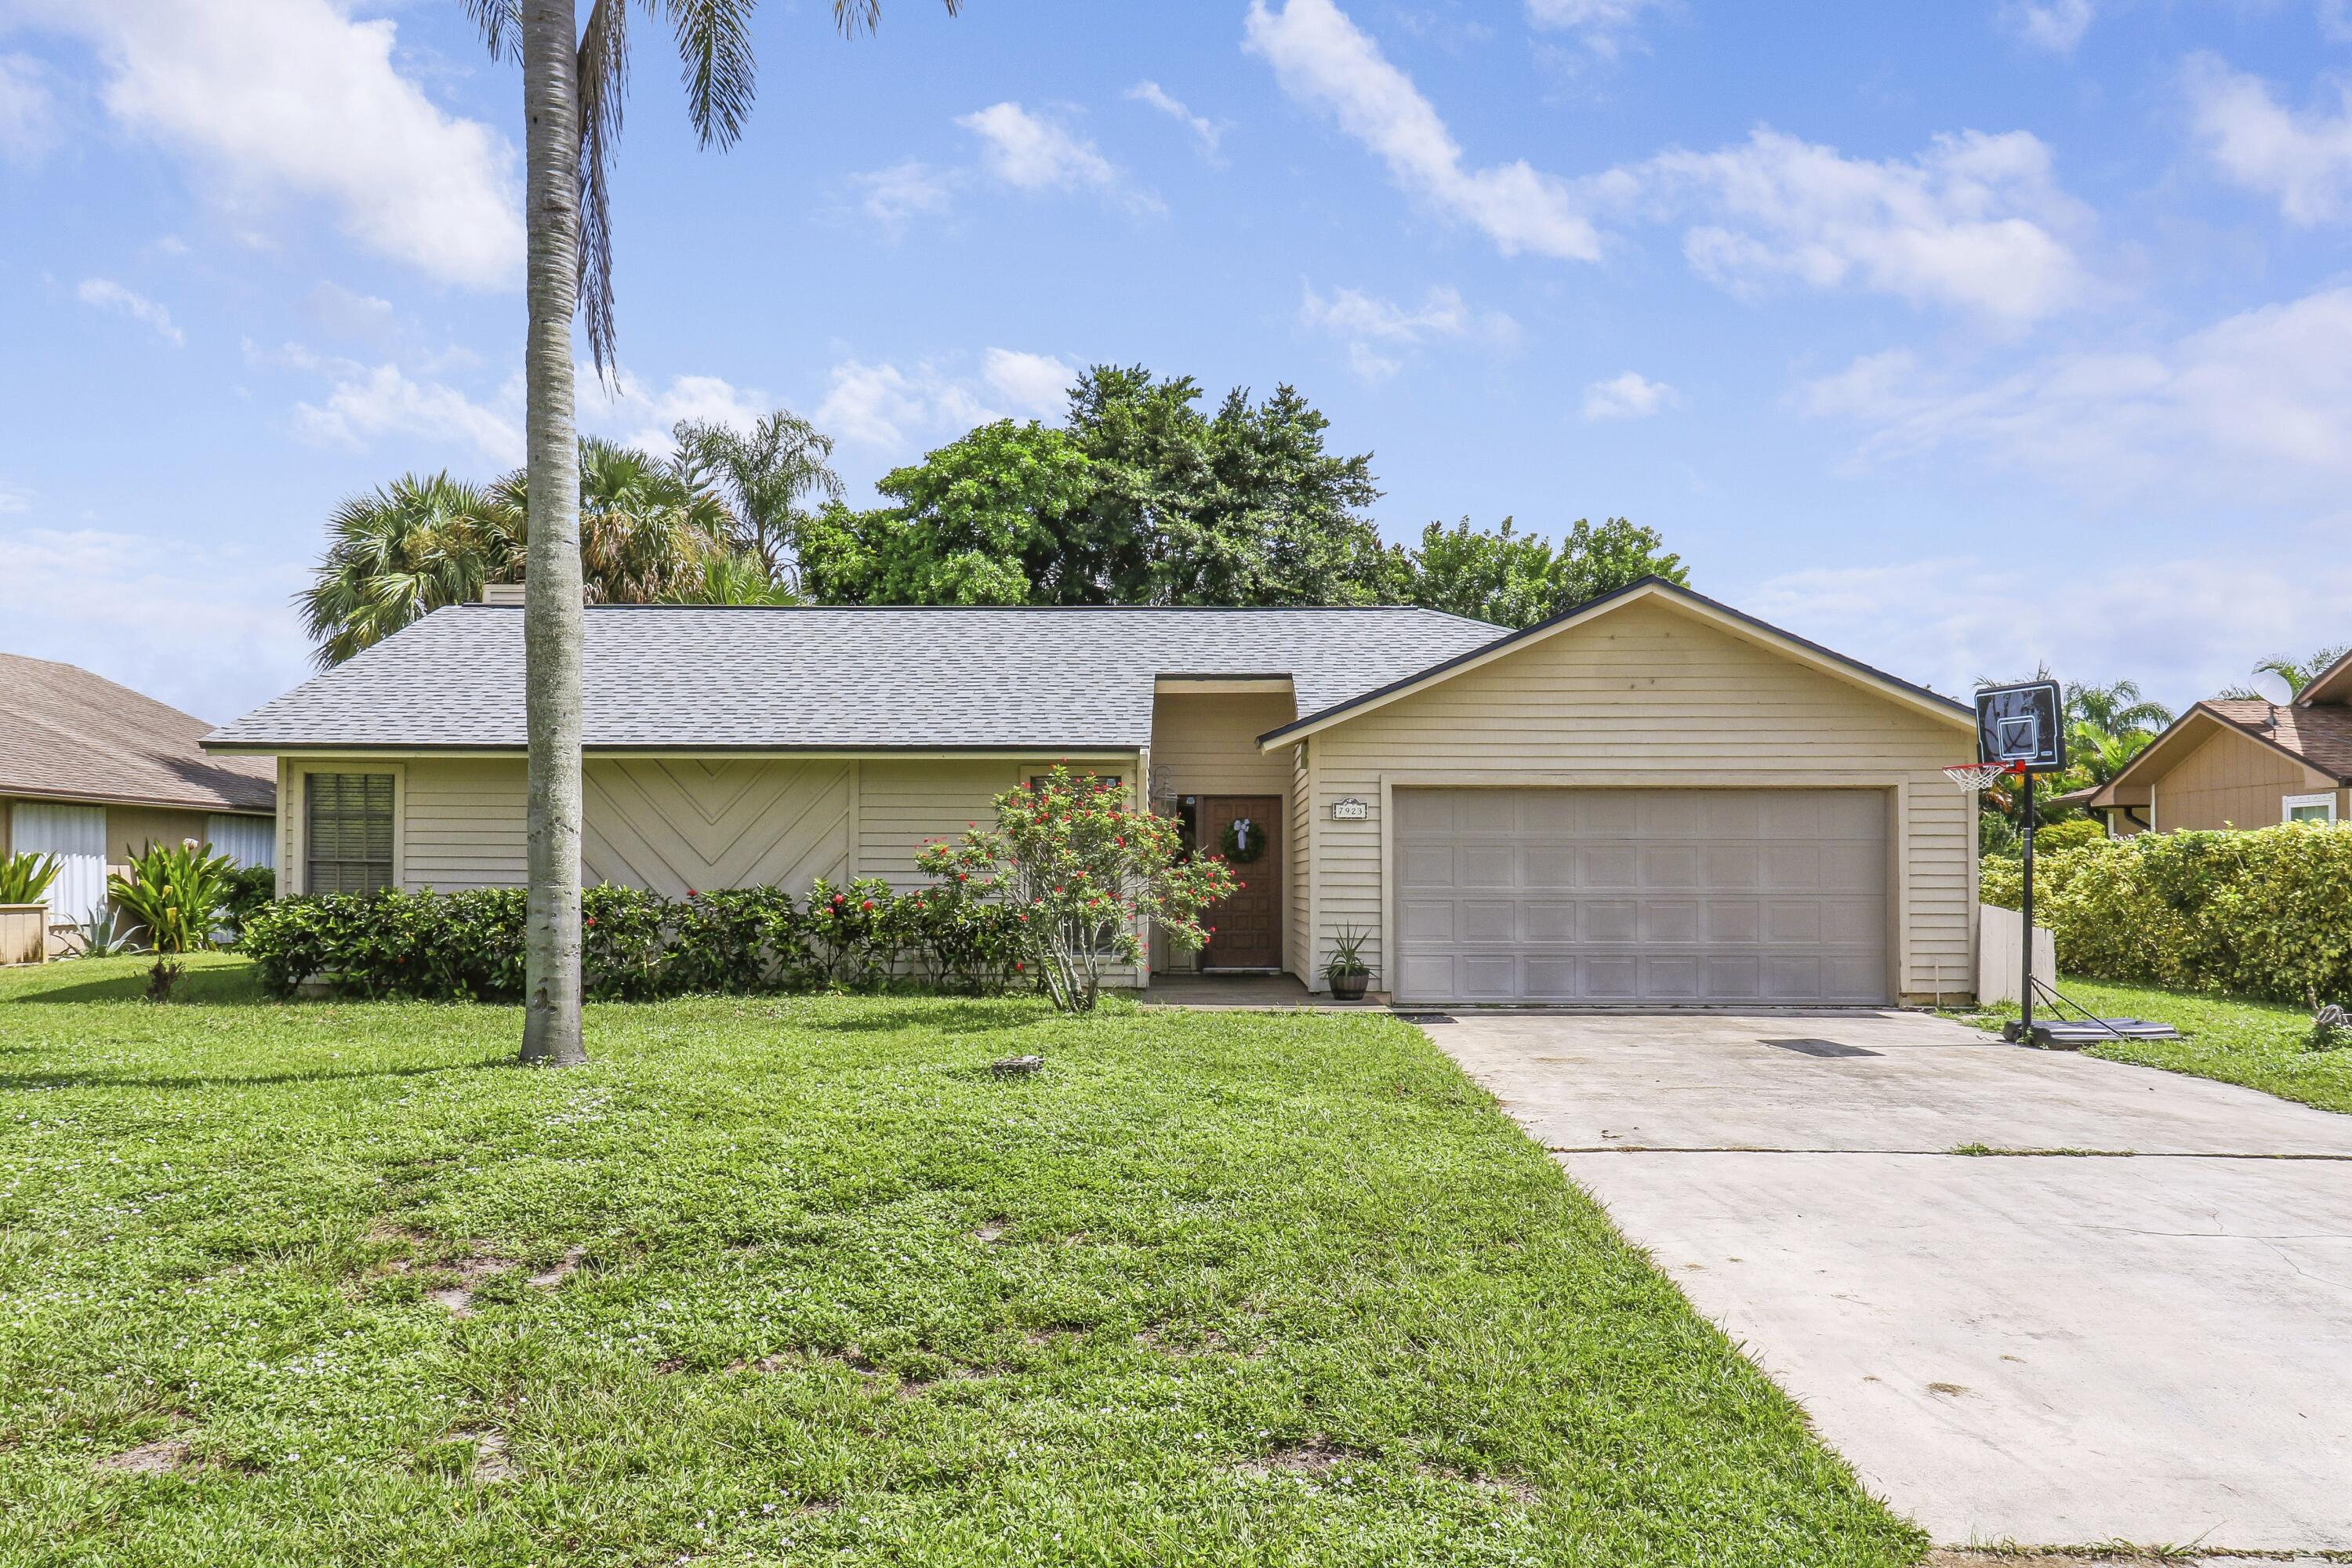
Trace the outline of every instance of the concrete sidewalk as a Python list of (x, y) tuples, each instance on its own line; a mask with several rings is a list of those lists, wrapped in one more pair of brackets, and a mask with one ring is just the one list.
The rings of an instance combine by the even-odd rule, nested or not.
[(1932, 1016), (1851, 1015), (1478, 1016), (1427, 1028), (1604, 1204), (1623, 1230), (1802, 1405), (1872, 1488), (1947, 1544), (2131, 1542), (2251, 1551), (2352, 1550), (2352, 1120), (2197, 1079), (2013, 1047)]

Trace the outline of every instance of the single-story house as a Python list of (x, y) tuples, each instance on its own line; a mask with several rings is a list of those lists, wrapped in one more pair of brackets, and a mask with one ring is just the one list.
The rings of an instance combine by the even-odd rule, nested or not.
[(245, 865), (274, 865), (275, 773), (268, 762), (236, 755), (209, 756), (198, 742), (213, 727), (205, 721), (72, 665), (0, 653), (0, 856), (29, 851), (58, 855), (63, 866), (47, 899), (53, 925), (77, 924), (105, 901), (107, 879), (151, 845), (198, 838)]
[(2084, 803), (2085, 809), (2105, 817), (2111, 836), (2126, 837), (2139, 832), (2261, 827), (2291, 821), (2352, 822), (2352, 653), (2326, 668), (2284, 705), (2256, 698), (2208, 700), (2196, 703)]
[[(917, 847), (985, 816), (995, 794), (1066, 759), (1187, 820), (1199, 845), (1264, 834), (1243, 893), (1217, 910), (1205, 969), (1294, 973), (1319, 991), (1335, 936), (1360, 931), (1376, 992), (1417, 1003), (1881, 1004), (1963, 997), (1974, 988), (1974, 805), (1937, 771), (1974, 753), (1972, 710), (1677, 586), (1652, 578), (1521, 632), (1418, 608), (942, 608), (595, 606), (586, 610), (584, 878), (665, 890), (872, 875), (914, 887)], [(522, 612), (484, 604), (444, 609), (206, 738), (209, 751), (277, 760), (282, 883), (289, 890), (519, 886), (525, 878)], [(1189, 963), (1155, 944), (1154, 968)]]

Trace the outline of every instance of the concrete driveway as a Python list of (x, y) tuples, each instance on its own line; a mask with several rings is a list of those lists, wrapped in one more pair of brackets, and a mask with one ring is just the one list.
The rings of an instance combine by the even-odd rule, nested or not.
[(1950, 1022), (1916, 1015), (1597, 1016), (1461, 1014), (1428, 1032), (1515, 1115), (1716, 1321), (1799, 1401), (1872, 1488), (1944, 1543), (2075, 1544), (2116, 1541), (2271, 1552), (2352, 1549), (2352, 1120), (2193, 1078), (2010, 1046)]

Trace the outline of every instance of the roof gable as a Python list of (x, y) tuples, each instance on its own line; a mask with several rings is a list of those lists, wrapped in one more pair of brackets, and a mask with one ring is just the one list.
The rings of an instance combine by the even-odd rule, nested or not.
[[(1422, 608), (1327, 607), (1247, 609), (1139, 607), (934, 608), (604, 605), (587, 610), (583, 689), (583, 743), (593, 751), (1135, 749), (1150, 745), (1157, 678), (1288, 677), (1303, 710), (1324, 707), (1496, 638), (1502, 628)], [(521, 609), (470, 605), (443, 609), (206, 738), (208, 747), (261, 752), (352, 750), (520, 750), (525, 742)]]
[(2352, 647), (2347, 647), (2347, 651), (2312, 679), (2294, 699), (2294, 705), (2301, 707), (2352, 702)]
[(1927, 689), (1906, 682), (1659, 577), (1652, 576), (1379, 688), (1301, 717), (1260, 737), (1262, 748), (1291, 743), (1532, 647), (1564, 632), (1584, 627), (1637, 604), (1654, 604), (1677, 611), (1738, 638), (1958, 728), (1974, 731), (1974, 709)]
[(2305, 707), (2275, 705), (2261, 699), (2211, 699), (2196, 703), (2138, 753), (2099, 791), (2090, 804), (2099, 807), (2146, 805), (2147, 789), (2215, 734), (2229, 733), (2286, 757), (2340, 784), (2352, 783), (2352, 710), (2337, 703)]

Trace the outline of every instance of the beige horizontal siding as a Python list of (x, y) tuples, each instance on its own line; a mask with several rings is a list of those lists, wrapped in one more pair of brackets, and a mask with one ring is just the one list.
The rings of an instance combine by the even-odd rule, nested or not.
[[(523, 886), (526, 881), (525, 815), (525, 768), (521, 760), (417, 758), (404, 763), (404, 855), (400, 881), (404, 889), (449, 890)], [(367, 771), (365, 763), (353, 763), (352, 771)]]
[[(1314, 736), (1311, 809), (1317, 838), (1316, 952), (1345, 924), (1382, 932), (1382, 783), (1465, 782), (1488, 774), (1497, 783), (1668, 786), (1863, 784), (1898, 792), (1896, 951), (1903, 955), (1899, 986), (1906, 996), (1930, 996), (1972, 982), (1972, 828), (1966, 796), (1940, 777), (1940, 766), (1973, 754), (1969, 733), (1655, 601), (1632, 605)], [(1330, 822), (1330, 803), (1350, 795), (1373, 804), (1371, 821)], [(1380, 934), (1366, 948), (1381, 986)]]
[(2334, 780), (2243, 734), (2219, 727), (2153, 782), (2157, 810), (2155, 820), (2158, 831), (2236, 828), (2252, 829), (2276, 825), (2284, 819), (2283, 801), (2288, 795), (2333, 793)]
[(1230, 693), (1161, 693), (1155, 699), (1151, 753), (1156, 783), (1175, 795), (1288, 795), (1293, 771), (1287, 750), (1268, 753), (1259, 749), (1256, 737), (1296, 719), (1295, 700), (1287, 691), (1237, 691)]

